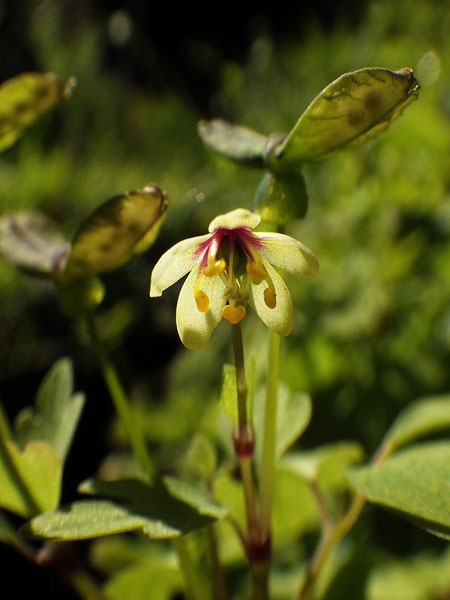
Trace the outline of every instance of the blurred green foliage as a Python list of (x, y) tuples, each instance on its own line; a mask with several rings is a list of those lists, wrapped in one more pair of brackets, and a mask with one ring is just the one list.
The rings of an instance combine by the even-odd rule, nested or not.
[[(170, 206), (157, 244), (148, 254), (106, 278), (106, 298), (100, 317), (104, 334), (143, 421), (158, 466), (162, 471), (189, 472), (184, 456), (194, 434), (200, 430), (217, 445), (224, 470), (215, 482), (218, 499), (232, 502), (235, 481), (226, 470), (230, 429), (219, 417), (218, 400), (223, 362), (231, 358), (227, 325), (220, 324), (207, 348), (192, 353), (183, 349), (175, 333), (175, 305), (178, 289), (167, 290), (166, 299), (148, 300), (150, 272), (161, 252), (181, 239), (204, 232), (209, 221), (219, 213), (241, 206), (249, 208), (261, 174), (231, 163), (205, 150), (195, 131), (199, 118), (220, 116), (266, 134), (290, 130), (313, 97), (340, 74), (366, 66), (411, 67), (421, 84), (419, 98), (388, 130), (368, 145), (303, 169), (310, 201), (306, 218), (293, 222), (286, 231), (306, 244), (320, 260), (321, 272), (318, 281), (287, 279), (296, 311), (294, 332), (284, 343), (281, 377), (292, 394), (309, 393), (313, 406), (311, 422), (302, 439), (302, 449), (344, 439), (358, 440), (369, 453), (375, 449), (399, 410), (420, 396), (448, 392), (450, 385), (450, 180), (450, 44), (448, 11), (437, 1), (377, 0), (370, 2), (363, 20), (356, 29), (342, 23), (327, 34), (314, 22), (300, 39), (277, 45), (263, 34), (254, 40), (245, 63), (223, 62), (221, 70), (222, 88), (211, 103), (224, 114), (202, 115), (178, 89), (152, 90), (152, 80), (139, 87), (106, 65), (107, 24), (91, 20), (67, 28), (54, 2), (37, 3), (30, 20), (29, 39), (41, 70), (55, 72), (64, 80), (75, 75), (78, 84), (71, 97), (31, 127), (17, 145), (2, 155), (0, 162), (0, 212), (39, 208), (61, 223), (70, 238), (81, 221), (104, 199), (154, 180), (170, 195)], [(357, 590), (365, 599), (442, 598), (448, 582), (429, 574), (444, 572), (449, 556), (438, 557), (439, 541), (379, 517), (367, 516), (354, 536), (366, 545), (365, 557), (358, 556), (358, 545), (351, 539), (339, 559), (341, 569), (326, 598), (346, 598)], [(51, 284), (31, 279), (0, 260), (0, 376), (4, 382), (17, 381), (24, 373), (42, 371), (64, 352), (75, 354), (76, 374), (89, 381), (93, 360), (84, 329), (55, 315)], [(298, 586), (285, 567), (306, 557), (308, 542), (296, 544), (299, 535), (316, 528), (317, 517), (309, 489), (302, 480), (285, 471), (280, 477), (275, 514), (275, 542), (281, 550), (274, 568), (274, 598), (287, 598)], [(244, 323), (247, 356), (256, 354), (256, 385), (264, 378), (265, 330), (250, 313)], [(222, 522), (223, 543), (220, 549), (238, 590), (243, 557), (229, 525)], [(124, 549), (102, 545), (95, 555), (99, 567), (110, 560)], [(120, 426), (111, 427), (109, 441), (114, 449), (122, 452), (123, 436)], [(178, 581), (171, 562), (161, 555), (161, 563), (170, 575), (169, 590), (177, 589)], [(423, 559), (410, 557), (382, 566), (396, 554), (426, 549)], [(139, 571), (145, 591), (148, 573), (142, 560), (125, 568)], [(119, 591), (128, 579), (125, 569), (109, 585)], [(378, 517), (380, 524), (369, 545), (366, 527)], [(118, 454), (101, 468), (114, 471), (122, 459)], [(385, 592), (387, 576), (405, 592)], [(98, 389), (85, 387), (88, 404), (96, 402)], [(411, 575), (417, 583), (414, 596), (408, 593)], [(202, 557), (202, 542), (194, 537), (191, 541)], [(304, 512), (289, 518), (302, 501)], [(156, 358), (155, 345), (168, 345)]]

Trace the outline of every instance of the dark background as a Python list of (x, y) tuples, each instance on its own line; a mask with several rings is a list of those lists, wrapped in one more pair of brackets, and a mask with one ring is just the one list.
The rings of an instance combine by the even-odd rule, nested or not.
[[(225, 62), (245, 63), (256, 39), (262, 35), (270, 38), (275, 46), (299, 43), (313, 25), (327, 33), (342, 25), (356, 32), (367, 9), (367, 2), (319, 3), (276, 3), (254, 7), (250, 3), (211, 5), (210, 9), (189, 5), (178, 6), (143, 1), (111, 2), (60, 2), (62, 35), (69, 35), (75, 29), (97, 27), (102, 41), (100, 56), (102, 70), (123, 82), (123, 89), (136, 88), (153, 95), (163, 95), (169, 90), (185, 98), (197, 113), (205, 117), (227, 116), (227, 106), (217, 100), (222, 82), (219, 75)], [(38, 348), (34, 368), (24, 373), (9, 365), (10, 337), (1, 331), (0, 379), (1, 383), (0, 395), (13, 415), (22, 407), (29, 405), (42, 378), (55, 358), (62, 355), (72, 356), (75, 366), (76, 389), (84, 390), (89, 397), (65, 472), (62, 502), (73, 500), (73, 491), (79, 482), (92, 475), (111, 443), (106, 434), (97, 434), (113, 417), (110, 401), (95, 366), (95, 358), (89, 349), (79, 347), (73, 332), (73, 325), (61, 314), (55, 297), (44, 293), (28, 306), (28, 320), (34, 324), (36, 338), (45, 339), (48, 346)], [(9, 0), (0, 4), (0, 81), (24, 71), (46, 71), (48, 67), (39, 60), (34, 47), (33, 29), (39, 21), (30, 17), (37, 4), (43, 20), (55, 9), (56, 3)], [(132, 370), (143, 373), (152, 365), (152, 393), (157, 394), (164, 386), (164, 368), (180, 345), (175, 335), (170, 339), (155, 326), (152, 348), (148, 349), (147, 330), (138, 319), (126, 333), (122, 348), (115, 348), (114, 359), (125, 382)], [(0, 549), (2, 571), (1, 591), (17, 598), (27, 597), (38, 590), (44, 590), (46, 598), (75, 598), (72, 591), (50, 573), (32, 566), (3, 544)], [(433, 538), (390, 515), (371, 515), (373, 536), (400, 553), (422, 546), (425, 540), (428, 548), (435, 543)], [(333, 423), (325, 423), (322, 430), (312, 428), (306, 433), (311, 441), (355, 436), (356, 425), (349, 418), (338, 431)], [(113, 306), (129, 283), (128, 275), (121, 271), (104, 279), (109, 290), (105, 308)], [(335, 390), (325, 391), (317, 399), (320, 409), (326, 411)], [(149, 263), (167, 247), (167, 239), (163, 239), (151, 250)], [(132, 35), (121, 40), (120, 27), (128, 20), (132, 25)], [(386, 422), (390, 422), (398, 407), (387, 407)], [(113, 18), (119, 25), (119, 33), (110, 34)], [(405, 220), (405, 228), (418, 226), (414, 220)], [(86, 544), (80, 543), (75, 546), (82, 553)], [(417, 395), (426, 391), (417, 384)], [(99, 443), (94, 446), (87, 441), (93, 439)]]

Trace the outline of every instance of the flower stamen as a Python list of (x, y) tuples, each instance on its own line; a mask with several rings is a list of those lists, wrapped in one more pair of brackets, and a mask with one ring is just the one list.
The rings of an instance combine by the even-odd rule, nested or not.
[(210, 260), (210, 255), (208, 258), (208, 263), (204, 270), (203, 269), (203, 274), (210, 278), (223, 272), (226, 266), (226, 263), (224, 259), (216, 260)]
[(203, 273), (199, 273), (195, 281), (194, 288), (194, 296), (197, 308), (200, 312), (205, 312), (208, 310), (210, 303), (209, 297), (201, 288), (202, 281), (203, 277)]
[(209, 245), (207, 260), (207, 264), (203, 270), (203, 274), (211, 278), (221, 273), (226, 267), (226, 263), (224, 259), (217, 260), (217, 255), (220, 245), (221, 237), (214, 235), (211, 240), (210, 247)]
[(267, 271), (262, 263), (259, 265), (255, 263), (247, 262), (246, 265), (246, 269), (247, 273), (251, 276), (253, 283), (258, 284), (265, 280), (267, 277)]
[(241, 305), (236, 306), (230, 305), (232, 304), (228, 304), (223, 307), (222, 312), (222, 316), (228, 321), (232, 324), (236, 324), (240, 322), (244, 317), (246, 313), (245, 307)]
[(273, 284), (272, 284), (264, 290), (264, 301), (267, 307), (273, 309), (276, 307), (276, 293)]
[(273, 282), (267, 270), (262, 261), (260, 254), (256, 251), (249, 250), (253, 262), (247, 260), (246, 267), (247, 272), (250, 276), (254, 284), (257, 285), (265, 281), (266, 281), (268, 287), (264, 291), (264, 301), (267, 307), (272, 309), (276, 307), (276, 294)]

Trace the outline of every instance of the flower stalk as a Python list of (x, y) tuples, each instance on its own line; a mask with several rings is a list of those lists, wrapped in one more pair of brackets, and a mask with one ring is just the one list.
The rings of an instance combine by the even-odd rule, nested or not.
[(132, 448), (133, 454), (141, 470), (147, 475), (153, 474), (154, 468), (146, 446), (144, 434), (138, 421), (134, 416), (126, 394), (121, 383), (116, 370), (106, 350), (97, 329), (94, 316), (90, 314), (85, 318), (93, 346), (99, 361), (101, 370), (115, 407), (117, 413), (123, 425)]
[(258, 522), (256, 513), (254, 485), (251, 464), (254, 448), (254, 439), (253, 432), (248, 422), (247, 407), (247, 392), (245, 374), (244, 356), (242, 338), (242, 333), (240, 323), (232, 325), (234, 354), (235, 362), (238, 417), (238, 428), (233, 437), (235, 452), (239, 462), (242, 481), (244, 492), (247, 523), (247, 533), (250, 538), (257, 538), (258, 530)]
[(238, 416), (238, 427), (233, 439), (235, 452), (239, 462), (242, 483), (243, 487), (246, 512), (247, 530), (244, 540), (244, 545), (251, 568), (252, 584), (252, 600), (268, 600), (268, 562), (270, 555), (270, 538), (262, 531), (260, 519), (256, 507), (256, 496), (252, 468), (252, 461), (254, 449), (254, 434), (248, 421), (247, 408), (247, 395), (241, 327), (239, 323), (233, 325), (233, 342), (235, 361)]
[(260, 502), (261, 524), (262, 531), (270, 538), (271, 522), (275, 473), (276, 432), (277, 414), (280, 349), (281, 338), (271, 330), (269, 338), (268, 365), (268, 372), (267, 376), (263, 433), (261, 470), (260, 479)]

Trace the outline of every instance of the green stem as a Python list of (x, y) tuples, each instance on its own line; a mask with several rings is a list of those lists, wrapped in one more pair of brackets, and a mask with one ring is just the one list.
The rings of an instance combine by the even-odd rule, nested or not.
[(269, 572), (266, 564), (262, 564), (258, 565), (253, 565), (252, 572), (252, 591), (251, 600), (269, 600), (269, 596), (268, 579)]
[(233, 342), (236, 376), (238, 419), (238, 431), (235, 440), (235, 448), (237, 457), (239, 461), (242, 482), (244, 491), (247, 523), (247, 530), (249, 537), (256, 538), (259, 531), (258, 522), (256, 514), (254, 485), (251, 464), (254, 443), (253, 436), (248, 424), (247, 407), (247, 395), (242, 335), (240, 323), (232, 325), (233, 335)]
[[(365, 504), (365, 498), (359, 493), (355, 493), (348, 509), (340, 519), (333, 525), (331, 525), (327, 514), (322, 511), (320, 505), (322, 499), (318, 497), (319, 503), (319, 511), (322, 517), (322, 534), (315, 552), (309, 566), (298, 596), (298, 600), (309, 600), (313, 591), (313, 585), (327, 557), (341, 540), (346, 536), (357, 520)], [(382, 443), (370, 461), (373, 466), (379, 464), (389, 456), (389, 449)]]
[(217, 545), (217, 541), (215, 533), (214, 526), (210, 525), (207, 530), (209, 546), (209, 550), (215, 582), (215, 597), (218, 600), (227, 600), (228, 597), (224, 573), (220, 562)]
[(262, 531), (270, 537), (275, 471), (276, 433), (277, 414), (279, 370), (280, 348), (281, 337), (270, 330), (268, 360), (268, 365), (263, 432), (261, 469), (260, 478), (260, 500), (261, 522)]
[(242, 484), (243, 484), (246, 511), (247, 525), (247, 532), (250, 539), (259, 539), (259, 529), (255, 506), (255, 496), (252, 470), (251, 457), (239, 457), (239, 461)]
[(93, 315), (88, 315), (86, 321), (94, 349), (97, 355), (102, 373), (115, 407), (117, 413), (124, 427), (132, 448), (133, 454), (142, 471), (147, 474), (153, 474), (154, 470), (153, 465), (146, 446), (144, 434), (139, 422), (134, 416), (129, 403), (114, 366), (107, 352), (99, 335)]
[(247, 406), (247, 395), (245, 373), (244, 358), (242, 338), (242, 333), (240, 323), (239, 323), (232, 326), (233, 336), (233, 345), (235, 362), (237, 395), (238, 413), (238, 421), (239, 433), (241, 434), (246, 431), (248, 427)]
[(201, 579), (197, 567), (193, 562), (188, 551), (185, 539), (181, 536), (173, 539), (172, 542), (174, 547), (178, 554), (179, 564), (183, 574), (185, 581), (189, 600), (209, 600), (209, 595), (204, 584)]
[(298, 596), (298, 600), (308, 600), (312, 597), (313, 585), (326, 559), (343, 537), (347, 534), (354, 524), (359, 516), (364, 505), (365, 500), (361, 494), (357, 493), (354, 496), (350, 507), (341, 519), (337, 521), (335, 525), (330, 527), (324, 528), (318, 545), (309, 566)]
[(247, 408), (247, 396), (241, 326), (237, 324), (233, 325), (233, 340), (236, 375), (238, 418), (238, 431), (234, 441), (236, 455), (239, 461), (246, 511), (247, 533), (244, 543), (251, 568), (252, 582), (251, 600), (268, 600), (269, 596), (268, 587), (268, 573), (270, 540), (261, 529), (260, 523), (256, 510), (256, 497), (252, 469), (252, 460), (254, 448), (254, 438), (253, 433), (248, 423)]

